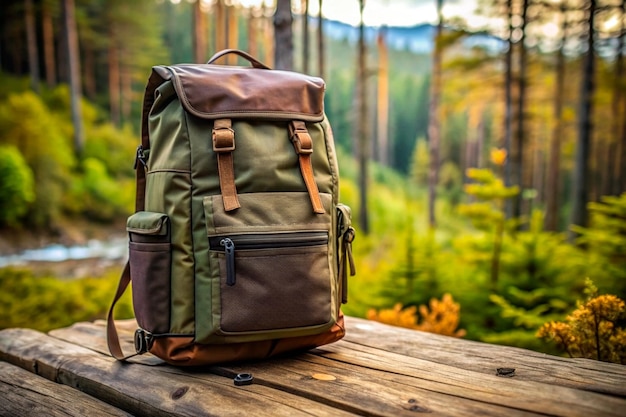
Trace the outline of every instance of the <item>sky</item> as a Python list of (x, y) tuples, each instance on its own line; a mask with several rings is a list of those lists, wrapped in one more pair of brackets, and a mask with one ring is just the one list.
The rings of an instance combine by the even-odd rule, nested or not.
[[(380, 26), (384, 24), (391, 26), (411, 26), (423, 23), (436, 23), (437, 19), (436, 8), (436, 0), (366, 0), (364, 11), (364, 23), (369, 26)], [(356, 26), (359, 22), (359, 0), (323, 0), (323, 14), (326, 18), (343, 22)], [(463, 17), (470, 27), (478, 28), (487, 24), (487, 18), (478, 16), (474, 13), (478, 0), (444, 0), (444, 18)], [(309, 0), (309, 14), (318, 15), (318, 0)], [(249, 6), (261, 4), (263, 0), (233, 0), (243, 5)], [(292, 3), (299, 8), (299, 0)], [(272, 0), (266, 0), (268, 5)]]

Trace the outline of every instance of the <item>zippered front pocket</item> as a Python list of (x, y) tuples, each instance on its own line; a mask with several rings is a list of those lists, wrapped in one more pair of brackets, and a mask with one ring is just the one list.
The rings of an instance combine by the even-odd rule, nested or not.
[(327, 325), (331, 320), (331, 275), (328, 257), (328, 231), (303, 231), (295, 232), (255, 233), (224, 236), (215, 236), (210, 238), (210, 250), (218, 253), (220, 273), (221, 312), (220, 327), (224, 334), (276, 330), (300, 329)]
[(246, 250), (277, 249), (303, 247), (324, 245), (328, 245), (328, 232), (324, 231), (308, 231), (304, 232), (292, 232), (227, 236), (222, 237), (218, 236), (210, 239), (210, 250), (223, 250), (226, 262), (226, 285), (233, 286), (236, 282), (235, 257), (235, 251)]

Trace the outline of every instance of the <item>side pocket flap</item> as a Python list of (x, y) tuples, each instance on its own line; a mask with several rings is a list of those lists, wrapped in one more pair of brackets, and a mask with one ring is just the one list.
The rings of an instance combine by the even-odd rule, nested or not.
[(153, 212), (141, 211), (134, 214), (128, 218), (126, 230), (129, 232), (145, 235), (152, 235), (165, 236), (168, 232), (168, 217), (166, 214)]

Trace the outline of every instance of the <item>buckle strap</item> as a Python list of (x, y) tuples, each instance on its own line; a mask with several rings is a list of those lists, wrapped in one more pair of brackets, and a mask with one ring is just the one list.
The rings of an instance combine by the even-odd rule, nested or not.
[(231, 211), (240, 207), (235, 182), (234, 164), (232, 152), (235, 150), (235, 137), (232, 127), (232, 123), (230, 119), (219, 119), (214, 122), (212, 134), (213, 151), (217, 154), (218, 170), (220, 186), (225, 211)]
[(289, 135), (295, 150), (299, 157), (299, 163), (301, 171), (312, 204), (313, 212), (320, 214), (325, 213), (317, 185), (315, 181), (313, 167), (311, 159), (311, 155), (313, 152), (313, 144), (312, 139), (303, 121), (292, 121), (289, 125)]

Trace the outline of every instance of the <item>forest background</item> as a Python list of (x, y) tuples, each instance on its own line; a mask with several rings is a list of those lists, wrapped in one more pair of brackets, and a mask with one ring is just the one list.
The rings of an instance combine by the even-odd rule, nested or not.
[[(0, 228), (5, 252), (24, 235), (68, 240), (81, 228), (123, 232), (123, 221), (134, 209), (133, 161), (138, 135), (143, 90), (152, 65), (206, 61), (214, 52), (229, 47), (248, 51), (273, 68), (299, 71), (323, 77), (328, 85), (325, 106), (337, 142), (341, 175), (341, 200), (352, 207), (357, 236), (353, 248), (358, 276), (351, 278), (346, 313), (456, 336), (556, 353), (555, 347), (536, 337), (543, 323), (565, 319), (590, 292), (626, 297), (626, 91), (624, 68), (625, 1), (621, 0), (483, 0), (478, 12), (493, 22), (486, 28), (469, 27), (461, 18), (447, 19), (443, 14), (444, 0), (433, 0), (439, 22), (406, 28), (351, 26), (309, 14), (309, 1), (276, 1), (248, 7), (237, 1), (12, 0), (2, 2), (0, 43)], [(0, 327), (25, 326), (44, 330), (104, 316), (122, 266), (116, 265), (104, 272), (77, 279), (23, 266), (0, 267)], [(119, 317), (133, 316), (128, 297), (119, 310)], [(361, 0), (355, 1), (362, 16), (367, 4)], [(227, 64), (247, 65), (235, 59)], [(613, 323), (623, 325), (623, 315)]]

